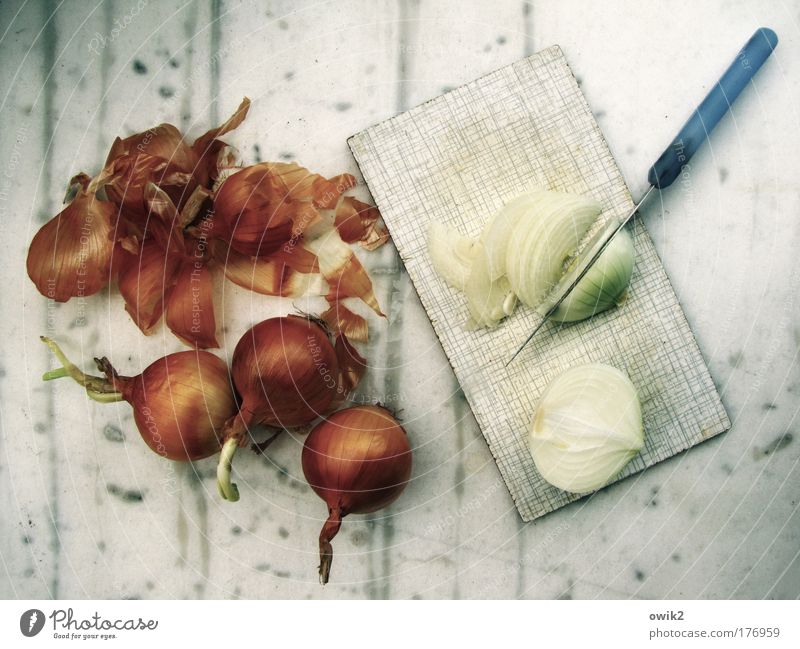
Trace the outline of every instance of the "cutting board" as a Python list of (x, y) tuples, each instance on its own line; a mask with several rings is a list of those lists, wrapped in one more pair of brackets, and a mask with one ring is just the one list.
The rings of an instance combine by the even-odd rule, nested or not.
[(539, 475), (528, 449), (528, 428), (539, 397), (550, 381), (567, 368), (589, 362), (606, 362), (624, 371), (636, 386), (641, 401), (646, 439), (644, 450), (621, 472), (620, 480), (729, 429), (730, 422), (690, 328), (646, 230), (638, 220), (633, 227), (637, 259), (627, 304), (580, 323), (564, 326), (548, 324), (507, 369), (504, 364), (532, 328), (535, 318), (532, 310), (524, 306), (494, 330), (466, 331), (467, 307), (464, 296), (446, 285), (433, 269), (426, 248), (426, 230), (431, 219), (446, 223), (471, 236), (479, 235), (488, 219), (506, 202), (527, 190), (541, 188), (585, 194), (598, 200), (604, 208), (595, 229), (610, 217), (625, 217), (632, 208), (632, 199), (613, 157), (559, 46), (553, 46), (363, 131), (348, 141), (420, 298), (523, 520), (532, 520), (582, 497), (552, 487)]

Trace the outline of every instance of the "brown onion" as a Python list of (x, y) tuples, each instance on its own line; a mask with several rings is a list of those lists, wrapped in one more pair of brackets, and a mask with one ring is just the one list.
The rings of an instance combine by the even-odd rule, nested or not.
[(223, 425), (237, 410), (237, 404), (230, 382), (228, 369), (224, 361), (210, 353), (202, 351), (187, 351), (170, 354), (152, 363), (138, 377), (119, 376), (107, 359), (94, 359), (106, 378), (84, 374), (67, 359), (56, 343), (43, 337), (44, 341), (61, 361), (62, 367), (44, 374), (45, 380), (69, 376), (85, 387), (89, 397), (101, 402), (128, 401), (133, 408), (135, 421), (142, 438), (153, 451), (168, 459), (182, 461), (203, 459), (220, 451)]
[(356, 406), (335, 413), (317, 425), (306, 440), (302, 454), (302, 464), (305, 477), (312, 488), (328, 505), (329, 515), (319, 535), (320, 564), (319, 571), (321, 583), (327, 583), (333, 556), (331, 541), (339, 531), (342, 517), (350, 513), (361, 514), (373, 512), (390, 504), (399, 496), (410, 478), (412, 465), (411, 448), (405, 431), (388, 410), (379, 406)]
[(336, 351), (325, 329), (316, 321), (305, 317), (290, 315), (268, 319), (254, 326), (242, 336), (234, 351), (231, 370), (234, 384), (242, 399), (241, 409), (224, 427), (225, 446), (218, 468), (218, 482), (220, 493), (226, 500), (238, 500), (238, 489), (230, 481), (230, 464), (236, 448), (247, 443), (247, 433), (252, 426), (262, 424), (286, 429), (306, 425), (328, 412), (337, 395), (339, 384), (339, 366)]

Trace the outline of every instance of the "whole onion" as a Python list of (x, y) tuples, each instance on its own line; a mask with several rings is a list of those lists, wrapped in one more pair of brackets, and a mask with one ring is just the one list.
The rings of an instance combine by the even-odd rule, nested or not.
[(412, 455), (406, 432), (388, 410), (380, 406), (354, 406), (335, 413), (317, 425), (306, 440), (302, 454), (302, 464), (305, 477), (312, 489), (327, 503), (329, 514), (319, 536), (320, 563), (319, 572), (321, 583), (327, 583), (333, 558), (331, 541), (339, 531), (342, 517), (351, 513), (360, 514), (373, 512), (390, 504), (401, 494), (411, 475)]
[(242, 336), (234, 351), (231, 370), (234, 384), (242, 399), (240, 410), (225, 426), (224, 434), (225, 442), (218, 469), (218, 482), (220, 493), (225, 499), (235, 501), (239, 496), (236, 486), (230, 482), (231, 461), (237, 447), (247, 443), (249, 429), (254, 425), (263, 424), (284, 429), (306, 425), (330, 411), (333, 403), (339, 393), (340, 369), (336, 350), (325, 329), (315, 320), (305, 317), (290, 315), (268, 319), (257, 324)]
[(220, 452), (223, 424), (237, 412), (237, 403), (230, 382), (228, 368), (223, 360), (206, 351), (187, 351), (167, 355), (149, 365), (140, 375), (132, 377), (120, 376), (106, 358), (94, 359), (106, 377), (86, 375), (71, 363), (53, 341), (43, 338), (62, 363), (62, 367), (44, 374), (45, 380), (69, 376), (85, 387), (89, 396), (97, 401), (108, 402), (125, 400), (133, 407), (134, 419), (142, 438), (153, 451), (168, 459), (182, 461), (202, 459)]
[(325, 330), (315, 321), (305, 317), (290, 315), (268, 319), (256, 325), (242, 336), (234, 351), (231, 370), (235, 386), (242, 396), (242, 412), (249, 414), (250, 421), (288, 428), (307, 424), (326, 412), (336, 394), (338, 368), (335, 350)]

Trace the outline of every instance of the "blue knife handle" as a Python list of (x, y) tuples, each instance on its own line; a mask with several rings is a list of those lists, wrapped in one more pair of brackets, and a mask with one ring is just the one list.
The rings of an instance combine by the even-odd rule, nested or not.
[(745, 87), (777, 46), (778, 38), (774, 31), (768, 28), (760, 28), (752, 36), (717, 83), (713, 86), (701, 104), (697, 107), (676, 137), (650, 169), (648, 175), (649, 182), (660, 189), (667, 187), (680, 175), (684, 166), (705, 140)]

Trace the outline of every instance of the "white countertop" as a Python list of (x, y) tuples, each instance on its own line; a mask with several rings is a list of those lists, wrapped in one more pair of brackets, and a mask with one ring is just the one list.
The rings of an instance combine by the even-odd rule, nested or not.
[[(181, 5), (116, 1), (94, 4), (73, 3), (51, 16), (43, 4), (3, 4), (0, 164), (3, 272), (0, 375), (0, 597), (37, 598), (362, 598), (595, 598), (794, 598), (800, 596), (800, 427), (800, 261), (800, 184), (794, 174), (800, 163), (800, 35), (796, 21), (800, 2), (671, 2), (666, 9), (624, 0), (594, 4), (574, 2), (269, 2), (191, 2)], [(181, 344), (163, 327), (146, 339), (129, 319), (115, 291), (56, 306), (39, 295), (25, 273), (26, 248), (37, 227), (57, 211), (67, 180), (80, 169), (95, 173), (113, 139), (167, 120), (195, 135), (231, 113), (245, 94), (254, 100), (249, 118), (230, 139), (248, 161), (294, 159), (323, 174), (358, 171), (345, 143), (347, 135), (553, 43), (562, 45), (635, 197), (645, 189), (647, 169), (752, 32), (761, 25), (775, 29), (780, 47), (692, 163), (691, 183), (673, 186), (643, 214), (732, 419), (732, 431), (531, 524), (522, 524), (465, 401), (452, 398), (454, 377), (391, 245), (363, 257), (389, 319), (373, 319), (362, 397), (399, 407), (416, 449), (413, 481), (395, 506), (371, 516), (348, 516), (336, 540), (331, 584), (317, 583), (317, 538), (326, 508), (302, 481), (299, 436), (280, 439), (265, 458), (241, 452), (234, 464), (243, 499), (235, 504), (220, 502), (214, 482), (214, 458), (192, 466), (168, 463), (144, 447), (126, 404), (100, 405), (87, 400), (75, 385), (39, 381), (51, 362), (39, 334), (56, 336), (87, 370), (94, 355), (108, 355), (123, 373), (133, 374)], [(228, 283), (217, 317), (225, 322), (220, 353), (228, 359), (241, 332), (252, 323), (292, 307), (291, 303), (231, 289)]]

